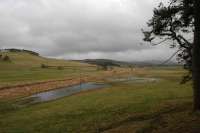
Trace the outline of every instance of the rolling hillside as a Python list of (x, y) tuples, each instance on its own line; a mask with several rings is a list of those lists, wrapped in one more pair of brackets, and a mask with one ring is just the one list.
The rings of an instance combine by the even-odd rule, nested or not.
[[(54, 59), (46, 58), (39, 56), (34, 55), (24, 51), (19, 52), (1, 51), (0, 53), (1, 57), (0, 62), (0, 87), (9, 85), (7, 86), (18, 84), (29, 83), (41, 81), (51, 80), (64, 79), (62, 78), (72, 77), (76, 75), (81, 71), (85, 73), (96, 70), (96, 66), (85, 63), (81, 63), (76, 61), (70, 61)], [(46, 68), (41, 68), (41, 64), (45, 64), (46, 66), (50, 66), (52, 67)], [(8, 61), (4, 61), (3, 58), (6, 56), (10, 57)], [(58, 68), (63, 67), (62, 71)]]
[[(44, 64), (52, 66), (89, 66), (89, 65), (85, 63), (81, 63), (73, 61), (60, 60), (56, 59), (45, 58), (41, 56), (32, 55), (32, 54), (25, 52), (0, 52), (0, 55), (4, 56), (8, 55), (11, 61), (4, 61), (0, 60), (0, 68), (3, 69), (7, 69), (11, 67), (11, 68), (15, 69), (15, 67), (25, 67), (29, 68), (36, 67), (40, 67), (42, 63), (43, 64)], [(5, 66), (9, 66), (10, 67), (5, 67)]]

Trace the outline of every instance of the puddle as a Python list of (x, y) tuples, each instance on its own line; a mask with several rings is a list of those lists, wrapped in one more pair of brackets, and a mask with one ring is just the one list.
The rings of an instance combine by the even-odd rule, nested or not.
[(137, 77), (131, 76), (129, 77), (125, 77), (115, 78), (111, 78), (107, 79), (108, 81), (115, 82), (155, 82), (159, 80), (160, 79), (153, 78), (149, 78)]
[(35, 94), (28, 97), (24, 98), (19, 102), (22, 104), (29, 104), (45, 102), (58, 99), (58, 98), (62, 98), (63, 97), (72, 95), (80, 92), (83, 91), (95, 89), (99, 89), (104, 88), (108, 86), (107, 84), (97, 83), (83, 83), (80, 85), (81, 84), (77, 85), (76, 85), (69, 87), (62, 88), (48, 91)]
[[(78, 85), (76, 85), (70, 87), (66, 87), (58, 89), (48, 91), (35, 94), (32, 95), (28, 97), (26, 97), (20, 100), (19, 103), (21, 105), (27, 105), (29, 104), (40, 103), (55, 100), (63, 97), (72, 95), (83, 91), (97, 89), (101, 89), (109, 86), (108, 84), (102, 83), (96, 83), (91, 82), (87, 83), (83, 83)], [(131, 76), (129, 77), (111, 78), (106, 79), (111, 82), (125, 82), (127, 83), (132, 82), (136, 83), (135, 82), (154, 82), (158, 80), (159, 79), (153, 78), (147, 78), (135, 77)]]

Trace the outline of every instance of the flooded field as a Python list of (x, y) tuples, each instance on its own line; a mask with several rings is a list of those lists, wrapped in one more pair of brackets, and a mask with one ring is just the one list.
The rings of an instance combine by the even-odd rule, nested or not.
[(72, 95), (78, 93), (82, 91), (85, 91), (95, 89), (101, 89), (106, 87), (109, 86), (109, 85), (101, 83), (95, 83), (89, 82), (91, 83), (84, 83), (77, 85), (76, 85), (69, 87), (62, 88), (48, 91), (35, 94), (28, 97), (22, 99), (21, 103), (29, 104), (34, 103), (38, 103), (45, 102), (58, 99), (63, 97)]

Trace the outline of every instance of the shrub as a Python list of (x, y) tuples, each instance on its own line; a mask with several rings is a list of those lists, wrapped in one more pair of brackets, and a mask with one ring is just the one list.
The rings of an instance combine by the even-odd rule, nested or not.
[(6, 55), (6, 56), (3, 57), (3, 61), (10, 61), (10, 57)]
[(108, 66), (106, 65), (98, 65), (97, 68), (97, 70), (102, 70), (107, 71), (108, 70)]
[(41, 64), (41, 68), (48, 68), (48, 66), (44, 64)]
[(63, 70), (65, 68), (61, 66), (58, 66), (57, 69), (59, 70)]

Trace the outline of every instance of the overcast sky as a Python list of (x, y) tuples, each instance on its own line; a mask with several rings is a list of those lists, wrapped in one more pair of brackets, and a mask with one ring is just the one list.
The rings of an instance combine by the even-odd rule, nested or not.
[(164, 60), (172, 54), (173, 50), (169, 50), (167, 46), (153, 47), (146, 44), (141, 45), (143, 36), (141, 29), (145, 27), (146, 23), (151, 17), (153, 8), (157, 6), (160, 0), (0, 0), (0, 48), (20, 48), (34, 50), (45, 56), (69, 59), (100, 58), (106, 58), (129, 61), (160, 60)]

